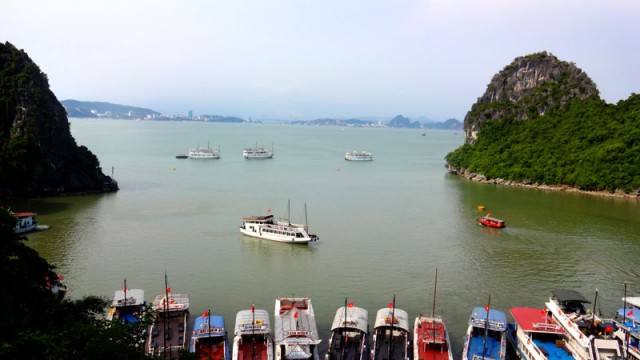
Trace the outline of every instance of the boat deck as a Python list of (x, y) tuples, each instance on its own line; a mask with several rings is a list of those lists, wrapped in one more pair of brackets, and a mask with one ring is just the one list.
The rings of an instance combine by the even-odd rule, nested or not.
[(375, 355), (372, 360), (387, 360), (391, 359), (398, 360), (406, 359), (407, 357), (406, 350), (407, 352), (407, 338), (405, 334), (402, 334), (398, 331), (394, 331), (394, 336), (391, 340), (389, 334), (378, 335), (375, 342), (375, 350), (374, 348)]
[(152, 326), (150, 332), (150, 342), (148, 352), (149, 355), (158, 356), (164, 356), (177, 357), (180, 350), (186, 349), (185, 329), (186, 323), (185, 314), (181, 312), (168, 312), (170, 313), (160, 315)]
[(434, 319), (422, 318), (416, 330), (417, 338), (413, 339), (417, 344), (414, 351), (417, 350), (417, 354), (414, 354), (414, 360), (448, 360), (450, 355), (450, 349), (447, 340), (447, 335), (445, 325), (440, 321), (432, 321)]
[(267, 340), (262, 336), (256, 336), (255, 342), (249, 337), (243, 337), (243, 341), (238, 348), (238, 360), (268, 360), (268, 351)]
[(328, 349), (327, 356), (329, 360), (357, 360), (362, 358), (362, 352), (367, 349), (363, 349), (363, 333), (352, 331), (336, 331), (332, 333), (331, 343), (331, 347)]
[(486, 336), (486, 344), (484, 344), (484, 339), (483, 334), (479, 333), (479, 334), (472, 336), (469, 342), (469, 348), (467, 354), (468, 360), (479, 359), (483, 359), (487, 360), (492, 359), (504, 359), (504, 354), (500, 354), (501, 346), (501, 339), (490, 336)]
[(223, 360), (225, 359), (225, 346), (224, 337), (220, 336), (214, 336), (210, 337), (206, 337), (198, 339), (195, 345), (195, 350), (198, 355), (200, 359)]

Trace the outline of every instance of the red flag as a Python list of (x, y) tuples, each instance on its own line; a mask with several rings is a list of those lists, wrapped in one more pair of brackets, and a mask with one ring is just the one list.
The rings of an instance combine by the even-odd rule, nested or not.
[(354, 303), (353, 302), (349, 302), (351, 303), (348, 303), (348, 308), (353, 308), (354, 307)]
[(202, 316), (203, 319), (207, 317), (209, 314), (209, 312), (207, 311), (205, 311)]
[(167, 287), (166, 290), (167, 293), (170, 293), (171, 292), (171, 288), (169, 287)]
[(485, 311), (489, 312), (487, 311), (489, 311), (489, 305), (487, 305), (484, 307)]
[(613, 329), (611, 325), (610, 325), (605, 328), (605, 332), (607, 332), (607, 333), (612, 331)]
[(254, 313), (255, 312), (254, 305), (253, 303), (251, 309), (252, 313)]
[(296, 311), (294, 314), (294, 318), (296, 318), (297, 320), (298, 316), (298, 312)]
[(391, 308), (393, 308), (393, 303), (388, 303), (388, 307)]
[(633, 316), (633, 310), (630, 310), (627, 314), (627, 316)]
[(270, 207), (267, 211), (269, 214), (271, 211)]
[(541, 312), (542, 316), (543, 315), (547, 313), (546, 309), (542, 309)]

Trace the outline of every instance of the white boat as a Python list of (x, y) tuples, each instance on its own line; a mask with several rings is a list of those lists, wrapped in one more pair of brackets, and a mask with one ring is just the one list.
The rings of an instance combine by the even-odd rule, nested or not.
[(257, 143), (256, 146), (252, 148), (244, 148), (243, 151), (243, 157), (246, 159), (265, 159), (272, 158), (274, 154), (273, 149), (273, 147), (270, 149), (263, 147), (259, 147), (258, 147)]
[(571, 352), (566, 346), (566, 330), (556, 322), (546, 309), (542, 309), (522, 307), (515, 307), (510, 309), (511, 314), (515, 322), (513, 325), (508, 325), (509, 330), (508, 334), (518, 356), (522, 360), (575, 360)]
[[(306, 244), (313, 241), (317, 241), (319, 237), (308, 232), (308, 225), (296, 224), (292, 224), (289, 220), (289, 216), (285, 220), (287, 221), (275, 220), (273, 215), (267, 215), (265, 216), (251, 216), (242, 218), (242, 225), (238, 228), (242, 234), (258, 238), (263, 239), (281, 242)], [(305, 205), (305, 219), (306, 217), (306, 203)]]
[(345, 160), (352, 161), (372, 161), (373, 159), (373, 154), (369, 152), (365, 151), (354, 151), (350, 152), (346, 152), (345, 155)]
[[(546, 304), (547, 309), (550, 311), (554, 319), (564, 328), (568, 335), (566, 345), (576, 359), (581, 360), (595, 360), (599, 358), (606, 358), (610, 352), (610, 348), (619, 347), (618, 340), (613, 339), (613, 327), (611, 322), (599, 318), (593, 313), (585, 309), (584, 304), (590, 303), (583, 295), (578, 292), (573, 290), (559, 289), (554, 291), (551, 298)], [(596, 339), (600, 340), (597, 345), (595, 342)], [(602, 350), (602, 354), (598, 353)]]
[(252, 310), (242, 310), (237, 313), (234, 332), (235, 336), (233, 345), (232, 360), (273, 360), (274, 354), (273, 343), (269, 318), (269, 314), (266, 310), (256, 309), (252, 305)]
[(621, 352), (619, 344), (616, 340), (598, 339), (593, 339), (593, 347), (595, 355), (595, 360), (622, 360)]
[(154, 357), (177, 358), (182, 350), (187, 350), (189, 343), (187, 335), (188, 331), (189, 311), (190, 303), (188, 294), (177, 294), (171, 293), (171, 289), (167, 287), (165, 294), (157, 295), (152, 304), (152, 309), (155, 313), (153, 324), (149, 327), (148, 336), (145, 347), (145, 354)]
[(368, 310), (359, 307), (355, 307), (353, 303), (345, 303), (345, 306), (339, 308), (336, 312), (331, 328), (331, 333), (328, 345), (328, 349), (324, 360), (363, 360), (368, 358), (367, 350), (368, 346)]
[(492, 309), (480, 307), (475, 307), (468, 321), (469, 325), (465, 336), (462, 357), (463, 360), (504, 360), (506, 357), (506, 337), (507, 323), (505, 314), (500, 311)]
[(146, 304), (144, 297), (144, 289), (128, 289), (125, 280), (123, 290), (116, 290), (114, 296), (113, 301), (108, 311), (106, 319), (110, 321), (119, 321), (123, 323), (136, 323), (141, 320), (142, 312)]
[(410, 333), (408, 313), (403, 310), (395, 308), (395, 304), (390, 307), (381, 309), (377, 312), (372, 340), (371, 360), (381, 360), (385, 359), (402, 360), (409, 360), (410, 344), (409, 335)]
[(45, 230), (50, 227), (46, 225), (41, 225), (37, 222), (35, 216), (38, 214), (31, 212), (16, 212), (12, 213), (17, 219), (15, 230), (16, 233), (19, 234), (37, 230)]
[(197, 147), (189, 150), (188, 157), (191, 159), (220, 159), (220, 150), (212, 149), (209, 145), (205, 148), (198, 145)]
[(306, 359), (319, 360), (318, 345), (321, 341), (318, 334), (313, 307), (309, 298), (296, 297), (298, 298), (280, 298), (275, 300), (274, 323), (274, 328), (275, 360), (281, 360), (285, 359), (290, 360)]

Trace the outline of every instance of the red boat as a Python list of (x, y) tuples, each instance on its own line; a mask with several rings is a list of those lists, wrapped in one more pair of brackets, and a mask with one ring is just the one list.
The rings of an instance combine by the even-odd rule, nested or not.
[(481, 225), (494, 228), (503, 228), (506, 226), (504, 220), (499, 219), (491, 217), (489, 212), (489, 214), (477, 219), (477, 222)]

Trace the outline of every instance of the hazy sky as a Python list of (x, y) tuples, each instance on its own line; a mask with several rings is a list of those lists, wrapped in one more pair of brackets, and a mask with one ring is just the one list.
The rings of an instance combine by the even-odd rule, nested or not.
[(107, 102), (151, 108), (167, 114), (210, 114), (269, 119), (312, 119), (324, 117), (394, 116), (400, 114), (410, 117), (424, 116), (440, 121), (453, 117), (462, 120), (476, 99), (483, 94), (492, 76), (519, 56), (546, 50), (562, 60), (573, 62), (593, 79), (605, 100), (614, 103), (640, 91), (640, 0), (313, 0), (1, 0), (0, 5), (0, 40), (25, 50), (47, 76), (57, 98)]

